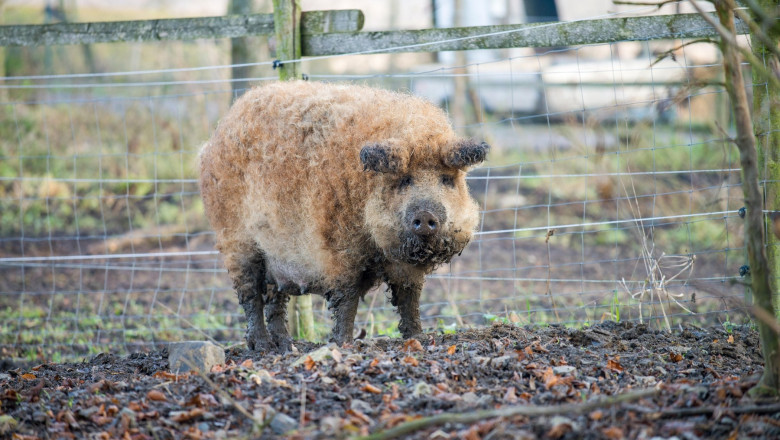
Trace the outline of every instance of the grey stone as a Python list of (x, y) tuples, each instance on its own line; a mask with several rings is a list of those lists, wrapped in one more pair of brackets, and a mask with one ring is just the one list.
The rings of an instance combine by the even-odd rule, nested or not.
[(371, 405), (364, 401), (357, 399), (353, 399), (351, 402), (350, 407), (352, 410), (360, 412), (367, 415), (372, 415), (375, 411)]
[(299, 357), (296, 361), (291, 364), (291, 367), (296, 367), (300, 365), (303, 365), (307, 357), (311, 357), (312, 360), (316, 362), (321, 362), (328, 358), (334, 358), (331, 351), (339, 347), (335, 344), (332, 343), (325, 346), (323, 346), (311, 352), (306, 353)]
[(491, 359), (490, 364), (491, 367), (497, 369), (502, 369), (507, 367), (516, 357), (508, 356), (502, 356)]
[(169, 368), (174, 373), (180, 373), (195, 370), (204, 373), (208, 373), (214, 365), (225, 364), (225, 356), (224, 349), (208, 341), (190, 341), (186, 342), (174, 342), (169, 345)]
[(432, 389), (430, 385), (424, 382), (418, 382), (414, 387), (413, 393), (413, 397), (417, 398), (418, 397), (432, 395)]
[(127, 427), (135, 427), (137, 419), (136, 412), (126, 407), (119, 412), (119, 418), (127, 421)]
[(298, 424), (296, 420), (289, 416), (285, 414), (281, 413), (277, 413), (272, 420), (270, 424), (271, 429), (277, 434), (280, 435), (297, 428)]
[(468, 404), (474, 404), (478, 402), (479, 398), (476, 393), (472, 392), (466, 392), (461, 396), (464, 402)]
[(561, 376), (565, 376), (569, 375), (574, 376), (576, 375), (576, 369), (574, 366), (566, 365), (561, 365), (563, 366), (559, 366), (553, 367), (553, 371), (556, 375)]
[(16, 427), (18, 423), (14, 418), (8, 415), (0, 415), (0, 435), (6, 435), (11, 433)]

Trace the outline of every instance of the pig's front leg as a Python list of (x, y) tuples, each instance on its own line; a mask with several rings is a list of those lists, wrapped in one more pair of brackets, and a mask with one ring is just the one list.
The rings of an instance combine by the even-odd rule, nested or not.
[(328, 307), (332, 313), (333, 326), (332, 333), (330, 340), (340, 345), (350, 344), (353, 340), (354, 323), (359, 301), (361, 296), (359, 292), (353, 289), (345, 289), (331, 292), (326, 296), (328, 300)]
[(391, 304), (396, 307), (400, 317), (399, 329), (404, 339), (408, 339), (420, 335), (422, 331), (419, 306), (420, 298), (424, 280), (422, 274), (415, 277), (411, 277), (405, 280), (397, 282), (388, 281), (392, 293)]

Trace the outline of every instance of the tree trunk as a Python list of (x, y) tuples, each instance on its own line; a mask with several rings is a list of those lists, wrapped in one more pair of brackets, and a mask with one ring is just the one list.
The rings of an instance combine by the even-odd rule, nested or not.
[[(758, 173), (758, 157), (748, 101), (737, 48), (721, 37), (721, 46), (727, 91), (733, 108), (737, 132), (736, 141), (740, 154), (742, 173), (742, 185), (746, 208), (745, 225), (745, 239), (749, 262), (751, 282), (754, 300), (757, 306), (774, 318), (773, 295), (770, 270), (765, 245), (763, 202)], [(778, 357), (778, 336), (773, 330), (770, 324), (757, 319), (765, 367), (761, 380), (750, 392), (751, 396), (768, 395), (777, 395), (780, 382), (780, 363)], [(718, 0), (714, 2), (720, 22), (732, 35), (736, 36), (733, 11), (729, 6), (727, 0)]]

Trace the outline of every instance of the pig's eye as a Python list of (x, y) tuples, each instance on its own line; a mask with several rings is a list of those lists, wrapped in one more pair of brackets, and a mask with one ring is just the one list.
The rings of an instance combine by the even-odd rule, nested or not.
[(453, 187), (455, 186), (454, 177), (446, 174), (441, 176), (441, 181), (443, 185), (449, 187)]
[(412, 177), (410, 176), (403, 176), (398, 183), (398, 189), (401, 190), (406, 188), (412, 185), (413, 181)]

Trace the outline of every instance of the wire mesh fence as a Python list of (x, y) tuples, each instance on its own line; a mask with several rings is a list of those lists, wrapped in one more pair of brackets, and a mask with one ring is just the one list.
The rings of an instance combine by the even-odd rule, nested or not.
[[(410, 72), (369, 75), (331, 72), (326, 63), (302, 63), (311, 81), (357, 82), (421, 95), (448, 110), (461, 134), (485, 140), (493, 146), (488, 163), (469, 174), (468, 183), (482, 210), (479, 231), (463, 255), (429, 276), (420, 305), (424, 328), (445, 331), (499, 320), (520, 324), (586, 325), (604, 320), (644, 322), (667, 328), (684, 321), (696, 325), (746, 320), (740, 270), (746, 264), (740, 208), (742, 199), (738, 155), (730, 141), (728, 104), (716, 51), (702, 43), (665, 51), (681, 43), (649, 41), (521, 51), (490, 51), (490, 60), (459, 65), (439, 63)], [(197, 182), (197, 153), (233, 100), (227, 69), (166, 69), (126, 75), (60, 75), (3, 79), (0, 129), (0, 349), (6, 357), (71, 357), (107, 350), (119, 352), (147, 349), (170, 340), (211, 338), (225, 344), (242, 342), (245, 323), (203, 213)], [(381, 286), (361, 302), (356, 325), (371, 335), (396, 334), (397, 318)], [(326, 335), (330, 319), (323, 301), (315, 298), (315, 316), (322, 335)], [(266, 62), (262, 74), (250, 80), (258, 86), (274, 77)], [(356, 63), (385, 55), (355, 55)]]

